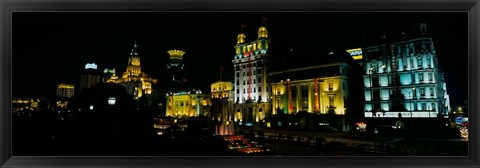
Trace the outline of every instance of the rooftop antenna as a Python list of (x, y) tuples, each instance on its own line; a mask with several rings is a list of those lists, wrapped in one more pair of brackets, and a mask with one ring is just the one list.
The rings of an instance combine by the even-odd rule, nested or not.
[(241, 29), (239, 30), (243, 33), (246, 28), (246, 24), (241, 24)]
[(224, 70), (223, 66), (220, 66), (220, 81), (222, 81), (222, 73)]
[(267, 17), (263, 17), (262, 20), (262, 25), (265, 25), (266, 21), (268, 21), (268, 18)]

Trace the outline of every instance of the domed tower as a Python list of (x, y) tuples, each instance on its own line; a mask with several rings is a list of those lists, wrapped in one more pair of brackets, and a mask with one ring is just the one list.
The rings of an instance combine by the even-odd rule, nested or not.
[(244, 33), (239, 33), (237, 37), (237, 44), (241, 44), (246, 42), (245, 41), (246, 37)]
[[(267, 64), (267, 58), (270, 56), (267, 54), (269, 41), (267, 28), (263, 24), (258, 29), (258, 38), (255, 40), (246, 42), (244, 33), (239, 33), (237, 37), (237, 42), (235, 46), (234, 45), (235, 51), (234, 59), (232, 60), (234, 67), (234, 93), (233, 100), (235, 103), (234, 109), (236, 118), (236, 122), (240, 122), (243, 124), (253, 124), (262, 122), (266, 114), (270, 113), (271, 109), (270, 102), (271, 104), (269, 86), (267, 82), (268, 73)], [(242, 24), (242, 32), (244, 27)]]
[(243, 24), (241, 26), (241, 32), (238, 34), (237, 39), (237, 45), (244, 43), (245, 43), (246, 37), (246, 36), (243, 32), (246, 26), (247, 25)]
[(167, 64), (167, 71), (168, 69), (170, 76), (171, 74), (170, 82), (171, 80), (171, 91), (175, 92), (180, 91), (181, 87), (179, 86), (187, 81), (186, 80), (183, 73), (184, 65), (183, 60), (183, 56), (185, 52), (181, 50), (168, 50), (167, 53), (169, 54), (170, 60)]
[(265, 26), (261, 26), (258, 31), (257, 34), (258, 32), (258, 39), (263, 38), (268, 38), (268, 31), (266, 27)]

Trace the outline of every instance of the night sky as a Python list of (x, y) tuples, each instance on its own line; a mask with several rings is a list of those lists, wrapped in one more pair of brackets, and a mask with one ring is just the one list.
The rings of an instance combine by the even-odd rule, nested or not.
[[(403, 31), (408, 32), (412, 23), (426, 22), (436, 50), (439, 65), (445, 74), (445, 78), (452, 105), (460, 105), (467, 99), (468, 87), (468, 44), (467, 13), (366, 13), (323, 13), (237, 13), (233, 12), (223, 13), (186, 13), (174, 12), (138, 13), (134, 12), (126, 13), (36, 13), (18, 12), (13, 14), (13, 44), (12, 75), (13, 97), (27, 97), (54, 96), (57, 83), (70, 83), (78, 85), (81, 73), (86, 63), (96, 63), (101, 71), (106, 68), (116, 68), (118, 77), (125, 71), (129, 54), (133, 45), (134, 39), (138, 38), (139, 52), (143, 72), (160, 79), (159, 86), (167, 79), (166, 66), (168, 59), (167, 50), (178, 49), (186, 51), (184, 59), (189, 82), (208, 93), (211, 82), (220, 80), (219, 67), (224, 66), (223, 80), (233, 80), (233, 67), (232, 62), (237, 35), (241, 30), (241, 24), (247, 24), (245, 30), (247, 41), (256, 40), (258, 27), (262, 24), (263, 17), (268, 19), (264, 23), (269, 31), (271, 56), (275, 60), (288, 59), (302, 60), (315, 64), (322, 64), (314, 58), (327, 56), (329, 51), (343, 49), (366, 47), (365, 39), (377, 32), (382, 32), (399, 34)], [(289, 49), (293, 49), (294, 58), (290, 56)]]

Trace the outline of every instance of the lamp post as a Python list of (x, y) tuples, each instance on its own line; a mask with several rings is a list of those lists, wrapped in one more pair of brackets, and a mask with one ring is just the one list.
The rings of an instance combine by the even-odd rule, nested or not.
[[(410, 110), (411, 116), (410, 116), (412, 119), (413, 115), (413, 107), (412, 109), (413, 95), (410, 93), (414, 93), (412, 92), (415, 91), (416, 88), (414, 87), (412, 87), (412, 90), (408, 91), (410, 90), (406, 90), (410, 98)], [(404, 87), (403, 89), (405, 89)]]
[(369, 72), (369, 78), (370, 82), (369, 80), (370, 88), (370, 94), (371, 98), (370, 96), (371, 107), (372, 113), (372, 117), (376, 117), (376, 113), (374, 112), (373, 93), (373, 88), (372, 90), (373, 84), (372, 77), (373, 67), (370, 67)]

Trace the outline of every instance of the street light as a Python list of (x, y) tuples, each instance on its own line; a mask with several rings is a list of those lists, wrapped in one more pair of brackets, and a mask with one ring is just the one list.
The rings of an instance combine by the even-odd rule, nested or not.
[(374, 111), (373, 95), (373, 91), (372, 86), (373, 88), (372, 73), (374, 68), (372, 67), (370, 67), (369, 72), (369, 76), (370, 82), (369, 80), (370, 88), (370, 100), (372, 112), (372, 117), (376, 117), (376, 113)]
[(111, 97), (109, 98), (108, 99), (108, 104), (111, 105), (115, 105), (116, 99), (115, 97)]
[[(410, 116), (412, 119), (413, 115), (413, 110), (412, 105), (413, 99), (413, 95), (410, 94), (414, 92), (412, 91), (416, 91), (414, 90), (417, 88), (413, 87), (412, 86), (412, 90), (408, 91), (409, 90), (406, 90), (410, 98), (410, 108), (411, 116)], [(406, 89), (404, 88), (403, 88), (404, 90)]]

